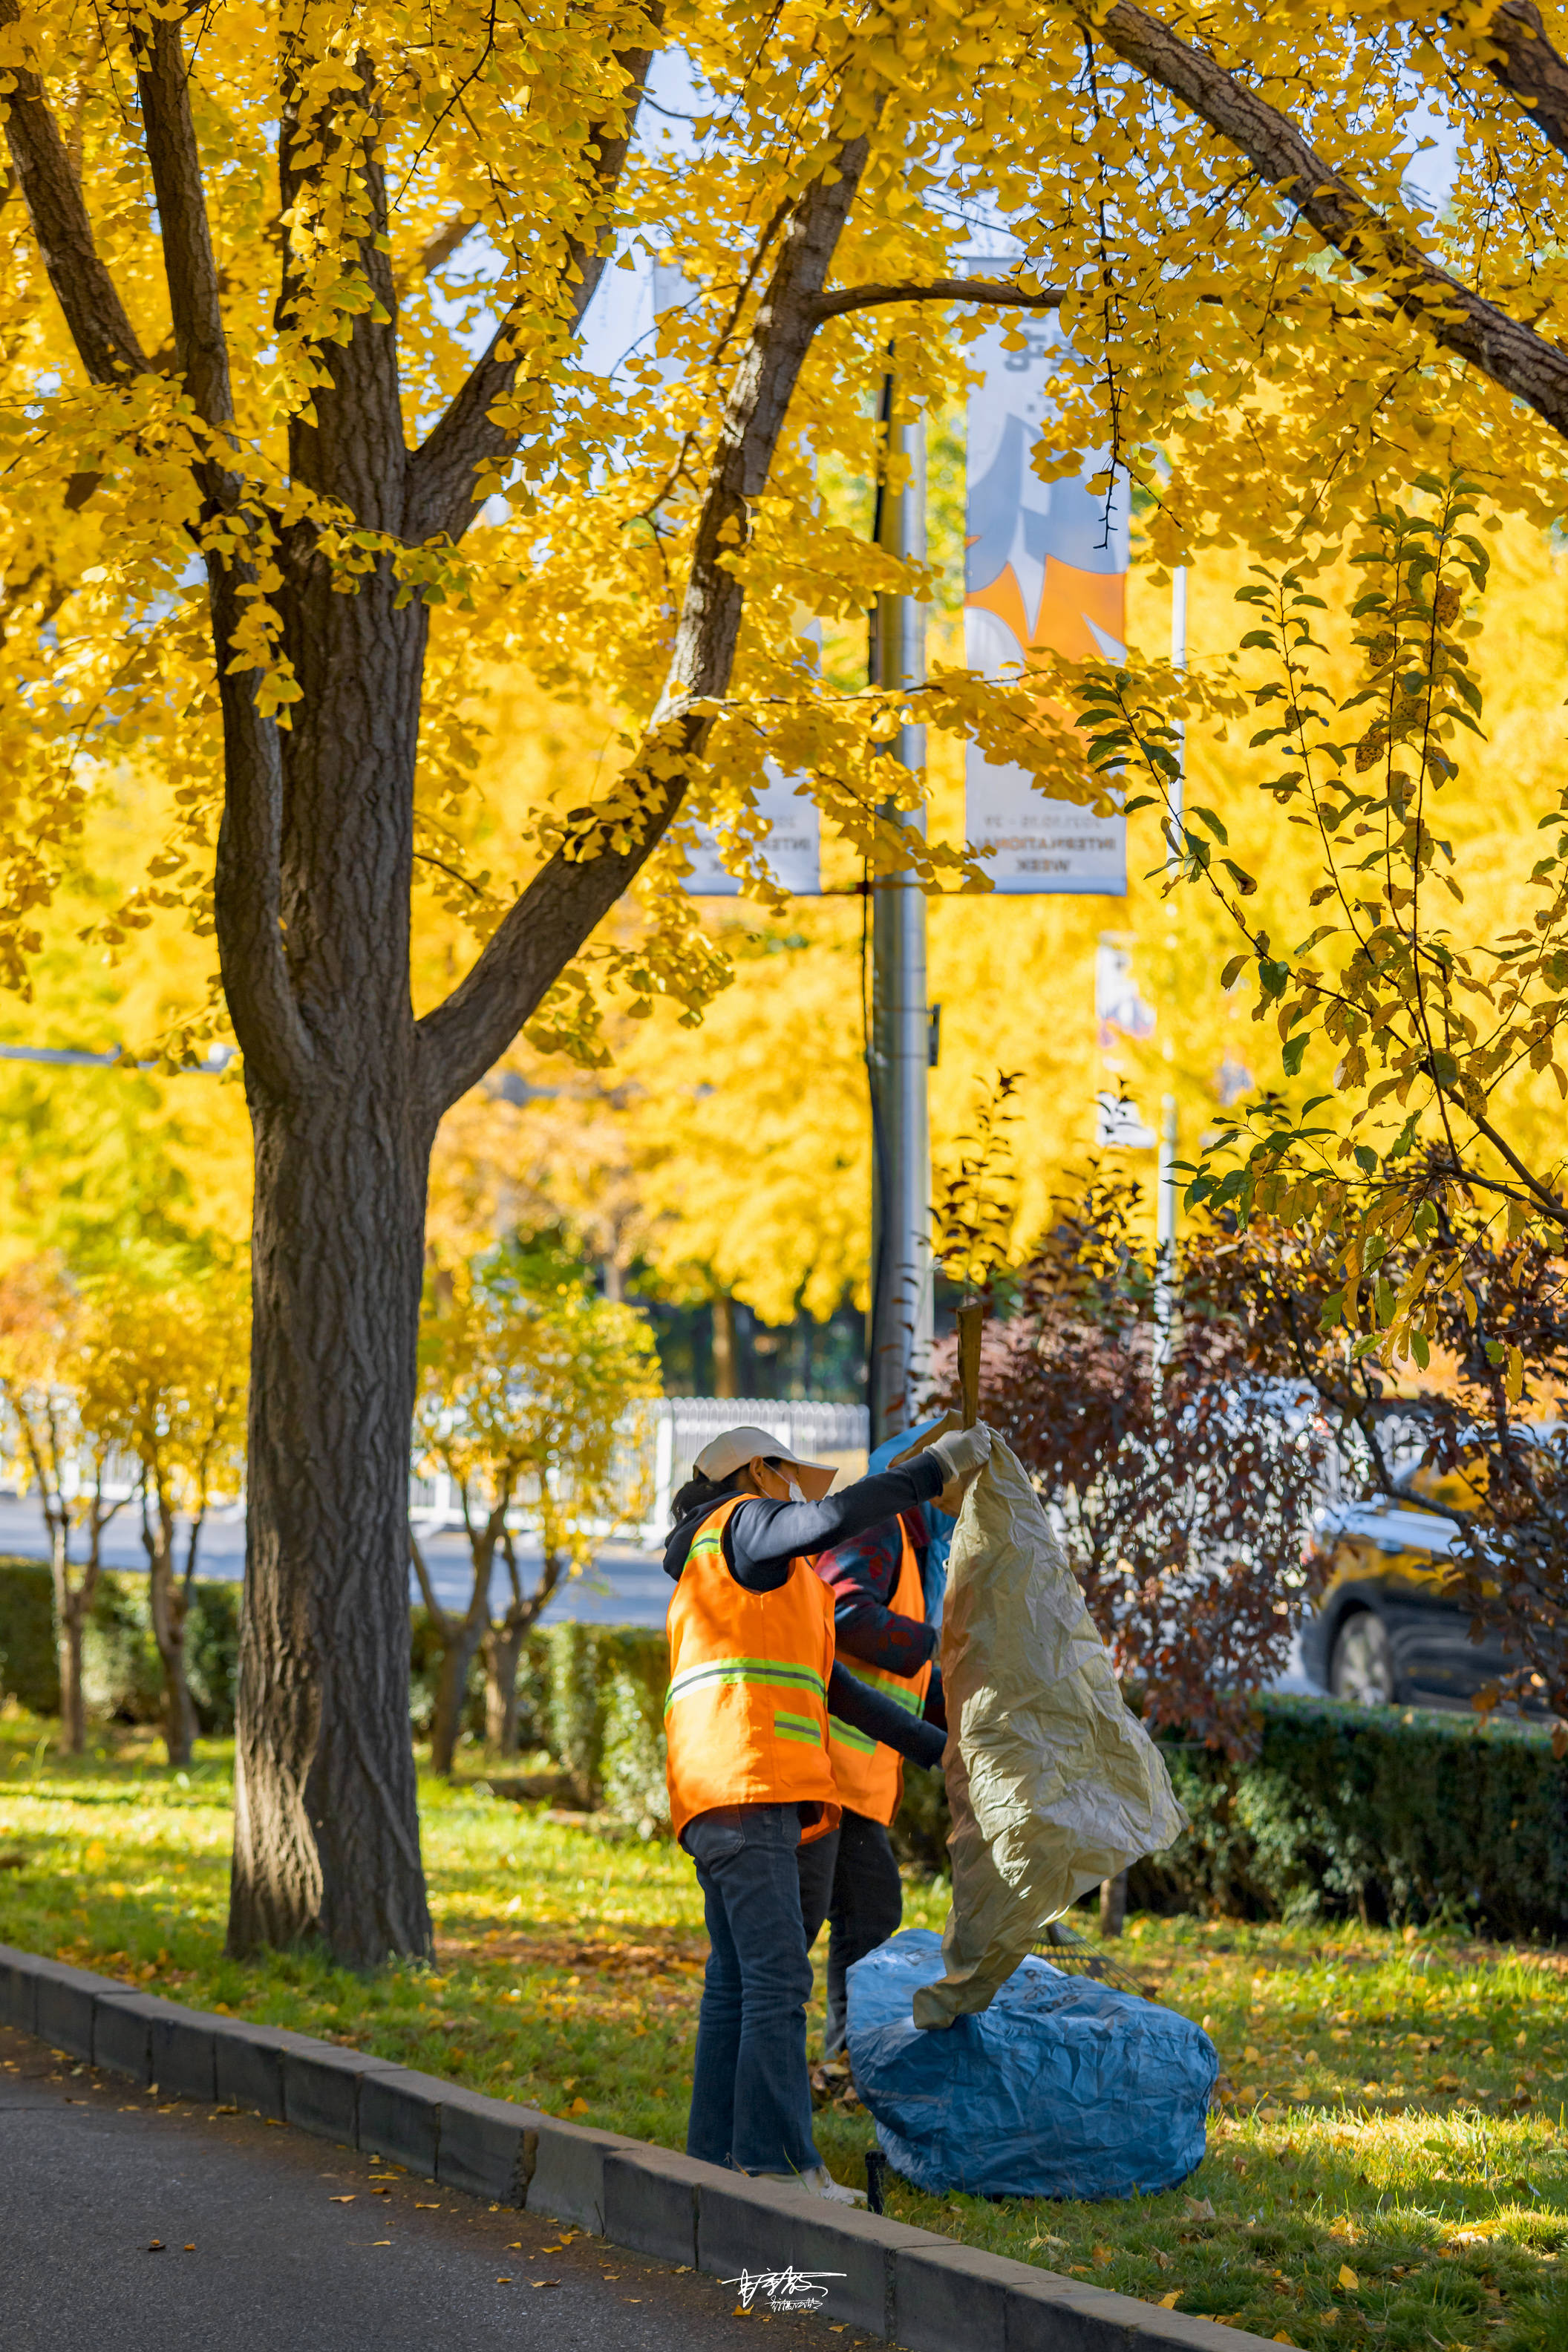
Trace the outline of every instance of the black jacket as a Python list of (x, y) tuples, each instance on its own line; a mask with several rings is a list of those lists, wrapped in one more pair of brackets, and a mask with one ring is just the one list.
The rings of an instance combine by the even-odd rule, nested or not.
[[(792, 1559), (813, 1557), (937, 1495), (944, 1483), (942, 1468), (928, 1450), (905, 1467), (868, 1475), (819, 1503), (791, 1503), (748, 1496), (727, 1520), (722, 1536), (723, 1556), (734, 1580), (747, 1590), (761, 1592), (778, 1589), (786, 1580)], [(939, 1764), (946, 1738), (934, 1725), (916, 1719), (835, 1662), (827, 1692), (828, 1709), (842, 1721), (924, 1767)], [(667, 1543), (663, 1567), (673, 1581), (679, 1581), (697, 1532), (716, 1506), (710, 1502), (676, 1525)]]

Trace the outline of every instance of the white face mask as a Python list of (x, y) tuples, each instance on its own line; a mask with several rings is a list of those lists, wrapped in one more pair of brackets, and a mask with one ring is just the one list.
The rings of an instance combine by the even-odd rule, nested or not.
[(790, 1499), (796, 1503), (804, 1503), (806, 1499), (803, 1490), (794, 1476), (785, 1472), (784, 1475)]

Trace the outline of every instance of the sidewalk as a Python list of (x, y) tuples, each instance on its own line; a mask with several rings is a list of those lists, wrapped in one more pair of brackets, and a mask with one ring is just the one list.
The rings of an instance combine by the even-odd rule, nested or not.
[[(427, 2352), (446, 2345), (479, 2352), (734, 2352), (755, 2346), (762, 2299), (751, 2318), (736, 2317), (737, 2287), (628, 2253), (539, 2216), (494, 2208), (370, 2158), (243, 2115), (157, 2096), (55, 2054), (26, 2035), (0, 2027), (0, 2331), (7, 2352)], [(869, 2342), (858, 2331), (781, 2314), (771, 2319), (768, 2352), (834, 2352)]]

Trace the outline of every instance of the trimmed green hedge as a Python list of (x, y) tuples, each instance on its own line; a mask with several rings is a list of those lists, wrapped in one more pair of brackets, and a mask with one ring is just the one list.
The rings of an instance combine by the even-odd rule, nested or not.
[[(84, 1640), (83, 1693), (89, 1714), (122, 1721), (153, 1722), (160, 1717), (161, 1668), (153, 1634), (146, 1577), (110, 1571), (101, 1578)], [(42, 1562), (15, 1559), (0, 1560), (0, 1692), (10, 1694), (38, 1715), (58, 1713), (59, 1696), (50, 1572)], [(196, 1582), (187, 1625), (187, 1673), (201, 1727), (209, 1734), (224, 1734), (233, 1728), (240, 1589), (237, 1583)]]
[(47, 1567), (30, 1559), (0, 1559), (0, 1691), (16, 1697), (33, 1713), (46, 1715), (58, 1712), (59, 1690), (54, 1632), (51, 1580)]
[(1202, 1748), (1172, 1742), (1166, 1750), (1174, 1786), (1194, 1826), (1174, 1846), (1132, 1873), (1129, 1897), (1142, 1907), (1300, 1920), (1320, 1916), (1358, 1916), (1372, 1924), (1464, 1923), (1504, 1937), (1557, 1939), (1568, 1933), (1568, 1764), (1554, 1761), (1549, 1735), (1533, 1727), (1434, 1710), (1362, 1708), (1336, 1702), (1270, 1696), (1258, 1702), (1262, 1738), (1257, 1760), (1238, 1768)]
[[(1255, 1703), (1260, 1737), (1257, 1759), (1240, 1766), (1199, 1745), (1171, 1738), (1162, 1743), (1175, 1790), (1193, 1825), (1171, 1849), (1135, 1866), (1129, 1877), (1131, 1908), (1300, 1921), (1356, 1916), (1370, 1924), (1461, 1923), (1501, 1937), (1557, 1939), (1568, 1935), (1568, 1764), (1554, 1761), (1549, 1736), (1532, 1727), (1437, 1711), (1360, 1707), (1338, 1702), (1268, 1696)], [(926, 1873), (944, 1870), (949, 1814), (936, 1776), (910, 1772), (894, 1836), (902, 1860)]]

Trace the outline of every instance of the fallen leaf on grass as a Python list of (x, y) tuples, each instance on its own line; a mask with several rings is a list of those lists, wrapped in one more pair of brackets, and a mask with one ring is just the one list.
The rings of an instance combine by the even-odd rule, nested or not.
[(1188, 2196), (1184, 2201), (1184, 2217), (1190, 2220), (1213, 2220), (1216, 2218), (1215, 2209), (1210, 2200)]
[(1098, 2266), (1106, 2266), (1114, 2260), (1113, 2250), (1105, 2246), (1093, 2246), (1091, 2250), (1091, 2258)]
[(1174, 2309), (1179, 2301), (1183, 2291), (1178, 2289), (1160, 2298), (1158, 2307), (1169, 2310)]
[(574, 2116), (588, 2113), (588, 2103), (581, 2096), (574, 2098), (566, 2111), (568, 2115)]
[(1152, 2250), (1152, 2256), (1157, 2267), (1163, 2270), (1172, 2266), (1173, 2258), (1158, 2248)]
[(1342, 2264), (1338, 2273), (1337, 2284), (1343, 2289), (1349, 2292), (1358, 2292), (1360, 2284), (1358, 2276), (1348, 2265)]
[(1028, 2242), (1028, 2250), (1043, 2246), (1066, 2250), (1069, 2242), (1057, 2236), (1042, 2233), (1037, 2235)]
[(1271, 2340), (1279, 2344), (1289, 2347), (1294, 2347), (1294, 2340), (1286, 2331), (1279, 2331)]

